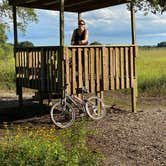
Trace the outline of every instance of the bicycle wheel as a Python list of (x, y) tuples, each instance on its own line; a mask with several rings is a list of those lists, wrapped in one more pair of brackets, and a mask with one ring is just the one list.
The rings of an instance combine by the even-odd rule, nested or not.
[(62, 128), (66, 128), (70, 126), (71, 126), (75, 119), (75, 113), (72, 107), (69, 103), (64, 104), (60, 102), (57, 103), (52, 106), (50, 114), (51, 114), (51, 118), (54, 124), (59, 127)]
[(93, 96), (89, 98), (86, 103), (86, 109), (87, 113), (89, 116), (90, 117), (95, 120), (98, 120), (104, 117), (106, 113), (106, 111), (104, 107), (104, 103), (103, 102), (101, 98), (100, 100), (100, 98), (96, 96)]

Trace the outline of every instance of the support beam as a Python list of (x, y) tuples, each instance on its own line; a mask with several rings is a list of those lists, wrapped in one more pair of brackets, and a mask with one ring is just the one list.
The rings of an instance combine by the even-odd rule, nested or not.
[(78, 22), (79, 24), (79, 20), (83, 19), (82, 18), (82, 13), (78, 13)]
[[(17, 25), (17, 19), (16, 6), (13, 6), (13, 22), (14, 36), (14, 57), (16, 61), (16, 47), (18, 44), (18, 40)], [(19, 104), (20, 109), (22, 106), (23, 101), (22, 94), (22, 82), (20, 82), (19, 78), (17, 79), (16, 77), (16, 92), (18, 96)]]
[(135, 46), (136, 42), (136, 30), (135, 17), (135, 13), (133, 4), (131, 1), (131, 7), (130, 5), (131, 11), (131, 25), (132, 39), (132, 44), (134, 44)]
[[(64, 0), (60, 0), (60, 46), (59, 59), (58, 57), (59, 61), (59, 69), (61, 70), (58, 70), (62, 72), (60, 72), (59, 81), (59, 87), (61, 90), (63, 86), (64, 87), (65, 78), (64, 67)], [(64, 92), (62, 89), (61, 92), (62, 97), (64, 96)]]
[(60, 5), (60, 46), (64, 46), (64, 0), (59, 1), (61, 2)]
[(16, 10), (16, 6), (13, 6), (13, 22), (14, 36), (14, 46), (17, 46), (18, 45), (18, 41), (17, 28), (17, 17)]
[(134, 5), (132, 1), (130, 5), (131, 15), (131, 25), (132, 39), (132, 43), (135, 47), (134, 46), (133, 57), (133, 77), (134, 75), (133, 80), (134, 78), (133, 83), (133, 84), (131, 88), (131, 97), (132, 107), (132, 111), (135, 112), (137, 111), (136, 105), (137, 89), (137, 84), (136, 69), (136, 31), (135, 16)]

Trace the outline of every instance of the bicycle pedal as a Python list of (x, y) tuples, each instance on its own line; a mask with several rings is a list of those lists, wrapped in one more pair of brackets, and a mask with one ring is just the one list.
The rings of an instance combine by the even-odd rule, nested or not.
[(49, 101), (48, 106), (53, 106), (53, 104), (54, 103), (50, 102)]

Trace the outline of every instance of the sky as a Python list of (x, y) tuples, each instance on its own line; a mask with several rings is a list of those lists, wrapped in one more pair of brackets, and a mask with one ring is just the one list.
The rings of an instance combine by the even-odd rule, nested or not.
[[(89, 32), (89, 43), (97, 41), (103, 44), (131, 44), (131, 28), (130, 13), (127, 9), (126, 5), (120, 5), (116, 6), (92, 11), (83, 13), (83, 18), (86, 22), (86, 27)], [(29, 23), (26, 34), (24, 35), (19, 31), (18, 38), (19, 42), (24, 41), (29, 41), (33, 42), (37, 46), (46, 46), (51, 45), (49, 46), (59, 45), (59, 12), (54, 11), (40, 10), (36, 10), (39, 17), (38, 23)], [(140, 11), (136, 13), (136, 31), (137, 35), (136, 36), (138, 45), (157, 45), (158, 42), (166, 41), (166, 12), (162, 15), (155, 15), (150, 13), (146, 16), (144, 16), (144, 13)], [(72, 33), (75, 28), (77, 28), (77, 13), (65, 13), (65, 45), (69, 45), (70, 43)], [(12, 28), (7, 34), (8, 38), (8, 42), (13, 42), (13, 32)]]

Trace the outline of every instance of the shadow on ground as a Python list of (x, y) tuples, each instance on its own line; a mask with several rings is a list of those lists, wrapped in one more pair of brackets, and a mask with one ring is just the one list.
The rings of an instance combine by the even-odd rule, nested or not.
[[(5, 98), (1, 98), (0, 101), (0, 123), (6, 122), (15, 123), (25, 123), (29, 122), (38, 123), (50, 123), (49, 113), (50, 109), (51, 108), (46, 105), (41, 105), (38, 103), (36, 103), (32, 100), (28, 99), (24, 99), (23, 105), (20, 109), (19, 107), (18, 100), (16, 99)], [(45, 121), (41, 119), (43, 118), (41, 117), (45, 116)]]

